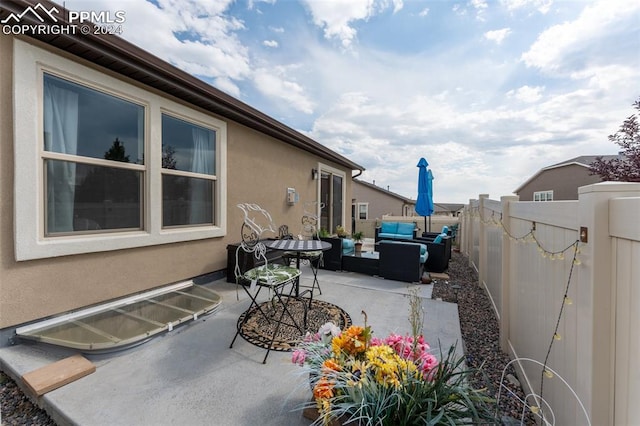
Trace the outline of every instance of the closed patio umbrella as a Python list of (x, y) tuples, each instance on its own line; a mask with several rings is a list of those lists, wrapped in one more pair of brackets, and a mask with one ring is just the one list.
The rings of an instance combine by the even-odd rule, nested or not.
[[(426, 158), (421, 158), (416, 166), (419, 168), (418, 185), (418, 195), (415, 208), (417, 214), (424, 216), (425, 224), (425, 231), (427, 228), (427, 223), (426, 216), (430, 218), (434, 210), (432, 194), (432, 184), (433, 176), (431, 170), (427, 170), (428, 164)], [(429, 231), (431, 231), (431, 226), (429, 226)]]

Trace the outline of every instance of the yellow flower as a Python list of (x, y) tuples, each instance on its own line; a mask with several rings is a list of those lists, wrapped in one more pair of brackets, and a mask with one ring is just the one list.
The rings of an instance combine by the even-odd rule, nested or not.
[(406, 379), (408, 374), (415, 375), (417, 372), (417, 367), (413, 362), (403, 359), (390, 347), (386, 345), (372, 346), (366, 353), (367, 361), (370, 363), (376, 382), (388, 386), (399, 388)]
[(365, 329), (362, 327), (353, 325), (338, 336), (334, 337), (332, 341), (332, 349), (335, 355), (338, 356), (343, 352), (349, 355), (354, 355), (362, 353), (366, 350), (366, 342)]

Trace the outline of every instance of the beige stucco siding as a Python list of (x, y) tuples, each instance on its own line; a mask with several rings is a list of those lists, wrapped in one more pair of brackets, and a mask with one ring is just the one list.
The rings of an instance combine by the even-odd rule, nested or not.
[(553, 199), (557, 201), (560, 200), (578, 200), (578, 188), (584, 186), (603, 181), (598, 175), (590, 175), (588, 168), (581, 165), (573, 164), (562, 166), (544, 170), (530, 182), (521, 188), (518, 194), (521, 201), (532, 201), (534, 192), (553, 190)]
[[(223, 237), (114, 251), (64, 256), (16, 262), (14, 246), (14, 150), (12, 94), (12, 37), (0, 35), (0, 170), (0, 329), (127, 295), (226, 268), (226, 245), (239, 239), (241, 222), (240, 211), (235, 204), (242, 202), (255, 202), (269, 210), (277, 224), (288, 224), (294, 232), (302, 212), (302, 202), (316, 199), (318, 181), (311, 180), (311, 169), (323, 163), (345, 171), (348, 200), (351, 196), (351, 171), (234, 122), (218, 117), (227, 123), (227, 235)], [(292, 206), (287, 205), (285, 197), (287, 187), (294, 187), (300, 196), (300, 202)]]

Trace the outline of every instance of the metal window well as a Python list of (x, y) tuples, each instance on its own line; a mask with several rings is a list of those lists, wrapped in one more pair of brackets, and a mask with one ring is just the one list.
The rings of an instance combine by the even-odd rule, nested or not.
[(172, 331), (174, 327), (213, 312), (221, 302), (220, 294), (188, 281), (75, 312), (18, 328), (15, 333), (21, 338), (77, 349), (84, 352), (107, 352), (127, 348), (145, 342), (155, 335), (167, 331)]

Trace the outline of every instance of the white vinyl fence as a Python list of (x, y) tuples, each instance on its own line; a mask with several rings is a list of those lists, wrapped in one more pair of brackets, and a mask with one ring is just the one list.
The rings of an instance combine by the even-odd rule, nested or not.
[(500, 323), (502, 349), (514, 359), (521, 381), (531, 396), (528, 405), (542, 408), (543, 422), (559, 425), (621, 425), (640, 424), (640, 335), (636, 328), (640, 321), (640, 184), (605, 182), (580, 188), (578, 201), (520, 202), (514, 195), (491, 201), (485, 193), (468, 203), (460, 220), (460, 247), (478, 273), (479, 283), (488, 293)]

